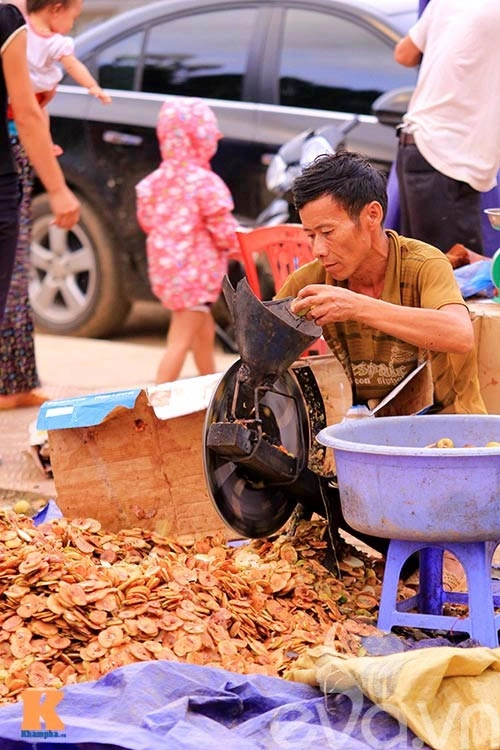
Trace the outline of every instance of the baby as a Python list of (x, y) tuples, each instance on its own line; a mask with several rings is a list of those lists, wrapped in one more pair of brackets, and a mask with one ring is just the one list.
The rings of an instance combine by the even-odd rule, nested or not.
[[(74, 39), (68, 35), (82, 10), (83, 0), (18, 0), (14, 3), (26, 14), (28, 24), (27, 51), (30, 75), (37, 98), (43, 107), (48, 103), (55, 93), (56, 88), (63, 76), (63, 69), (80, 85), (84, 87), (104, 104), (111, 103), (111, 97), (103, 91), (84, 64), (74, 56)], [(61, 154), (59, 147), (55, 147), (56, 153)]]

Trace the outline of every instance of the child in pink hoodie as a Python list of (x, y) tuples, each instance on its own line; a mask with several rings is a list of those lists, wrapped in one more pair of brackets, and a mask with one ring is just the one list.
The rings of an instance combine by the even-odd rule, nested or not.
[(187, 354), (191, 349), (200, 376), (215, 372), (214, 344), (216, 327), (209, 308), (220, 294), (222, 281), (227, 269), (227, 252), (238, 250), (236, 231), (238, 225), (232, 214), (233, 202), (227, 186), (211, 169), (210, 160), (216, 152), (218, 140), (221, 136), (214, 113), (201, 99), (180, 97), (168, 100), (162, 106), (156, 127), (162, 159), (159, 167), (136, 185), (138, 223), (147, 235), (146, 245), (149, 277), (153, 292), (171, 313), (166, 347), (157, 372), (156, 383), (169, 382), (178, 378)]

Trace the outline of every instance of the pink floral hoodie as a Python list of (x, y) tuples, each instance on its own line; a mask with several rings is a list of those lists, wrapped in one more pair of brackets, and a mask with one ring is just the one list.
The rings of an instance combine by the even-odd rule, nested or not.
[(217, 150), (217, 142), (221, 136), (214, 113), (201, 99), (179, 97), (166, 101), (160, 110), (157, 131), (162, 158), (161, 166), (136, 185), (138, 223), (147, 235), (146, 243), (149, 275), (152, 290), (164, 306), (172, 310), (180, 310), (215, 301), (220, 293), (222, 280), (227, 268), (227, 251), (238, 249), (236, 233), (237, 223), (232, 215), (233, 201), (227, 186), (212, 170), (209, 162)]

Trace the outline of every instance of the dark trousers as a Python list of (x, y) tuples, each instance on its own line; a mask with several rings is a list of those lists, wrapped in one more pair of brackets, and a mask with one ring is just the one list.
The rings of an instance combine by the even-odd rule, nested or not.
[(0, 321), (2, 320), (6, 303), (15, 256), (19, 226), (19, 217), (18, 212), (20, 195), (17, 174), (0, 175)]
[(454, 244), (459, 243), (476, 252), (482, 253), (481, 207), (480, 194), (466, 183), (452, 179), (435, 170), (423, 157), (415, 144), (405, 144), (399, 143), (396, 167), (400, 204), (400, 233), (404, 236), (424, 241), (446, 253)]

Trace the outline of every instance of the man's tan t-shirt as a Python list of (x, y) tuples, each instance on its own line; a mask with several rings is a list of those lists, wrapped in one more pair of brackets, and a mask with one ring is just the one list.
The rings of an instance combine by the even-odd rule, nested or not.
[[(323, 326), (323, 335), (333, 353), (339, 358), (353, 387), (354, 402), (359, 403), (382, 398), (414, 369), (424, 354), (416, 347), (377, 329), (355, 321), (347, 321)], [(443, 253), (426, 243), (403, 237), (388, 229), (389, 251), (386, 275), (381, 300), (409, 307), (438, 309), (448, 304), (465, 304), (455, 279), (451, 265)], [(434, 404), (439, 411), (451, 413), (486, 413), (480, 390), (477, 372), (476, 352), (474, 350), (466, 354), (429, 352), (434, 386)], [(347, 287), (347, 282), (335, 282), (316, 259), (294, 272), (279, 291), (276, 298), (294, 296), (308, 284), (326, 284)]]

